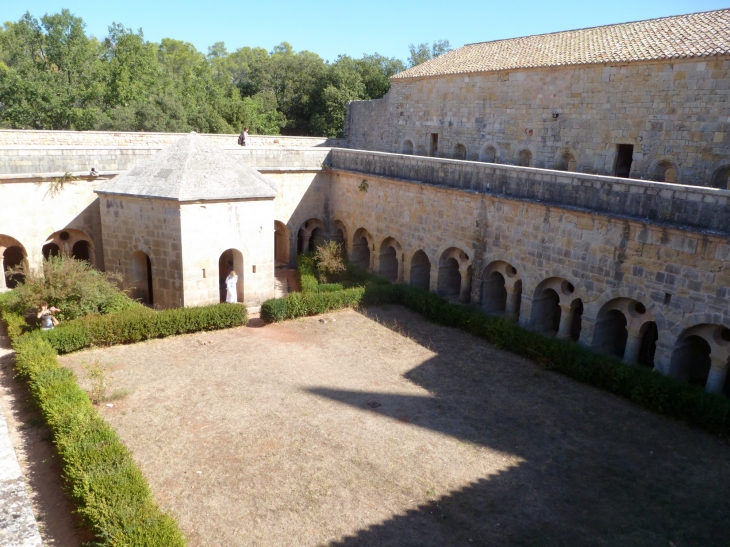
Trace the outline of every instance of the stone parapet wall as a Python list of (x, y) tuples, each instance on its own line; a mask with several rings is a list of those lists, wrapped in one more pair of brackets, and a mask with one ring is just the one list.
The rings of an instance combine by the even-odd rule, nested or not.
[[(130, 132), (82, 131), (32, 130), (0, 130), (0, 146), (109, 146), (113, 147), (142, 146), (151, 146), (161, 148), (174, 142), (186, 133)], [(308, 137), (265, 135), (250, 135), (251, 146), (259, 146), (289, 148), (294, 147), (328, 147), (335, 146), (342, 147), (346, 146), (346, 139), (332, 139), (321, 137)], [(237, 146), (237, 134), (202, 134), (207, 138), (211, 139), (218, 145), (224, 148)]]
[(359, 172), (365, 177), (369, 175), (434, 184), (495, 195), (503, 195), (557, 205), (581, 208), (613, 215), (730, 233), (730, 191), (596, 175), (523, 167), (355, 150), (333, 149), (330, 158), (332, 169)]
[[(410, 148), (414, 154), (452, 158), (457, 152), (470, 161), (490, 157), (489, 161), (545, 168), (557, 168), (565, 154), (570, 154), (574, 165), (565, 165), (579, 172), (614, 175), (620, 145), (634, 146), (630, 171), (633, 178), (666, 180), (666, 166), (672, 164), (674, 181), (685, 184), (727, 188), (730, 159), (730, 59), (722, 56), (694, 59), (674, 59), (665, 61), (557, 67), (393, 80), (390, 90), (382, 100), (350, 102), (346, 127), (350, 148), (395, 152)], [(432, 151), (433, 135), (437, 138), (437, 149)]]
[[(0, 174), (31, 174), (54, 173), (88, 173), (92, 167), (101, 172), (128, 170), (135, 164), (153, 156), (162, 149), (163, 145), (137, 146), (69, 146), (11, 145), (0, 147)], [(258, 170), (319, 170), (331, 149), (322, 147), (300, 148), (236, 147), (225, 150)]]

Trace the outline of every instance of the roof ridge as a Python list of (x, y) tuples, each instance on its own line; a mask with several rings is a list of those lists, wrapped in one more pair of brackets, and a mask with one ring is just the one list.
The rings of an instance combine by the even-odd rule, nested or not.
[[(607, 28), (638, 23), (642, 23), (652, 21), (659, 21), (667, 19), (686, 17), (724, 11), (730, 12), (730, 8), (720, 8), (720, 9), (695, 12), (644, 19), (639, 20), (627, 21), (620, 23), (612, 23), (604, 25), (597, 25), (564, 30), (533, 34), (508, 38), (503, 38), (465, 44), (461, 47), (493, 43), (504, 41), (517, 40), (525, 38), (554, 35), (602, 28)], [(451, 51), (456, 51), (461, 48), (459, 48)]]

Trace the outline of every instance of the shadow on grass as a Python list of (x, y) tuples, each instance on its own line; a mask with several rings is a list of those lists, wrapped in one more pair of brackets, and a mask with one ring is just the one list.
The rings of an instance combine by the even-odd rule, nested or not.
[(310, 393), (383, 416), (382, 420), (398, 420), (522, 458), (525, 463), (442, 496), (424, 505), (330, 545), (335, 547), (378, 546), (512, 545), (523, 546), (708, 546), (729, 547), (730, 527), (730, 449), (726, 443), (670, 419), (649, 413), (623, 400), (552, 373), (542, 371), (532, 364), (506, 352), (498, 352), (486, 343), (457, 330), (431, 325), (407, 310), (396, 306), (375, 310), (384, 325), (438, 354), (406, 374), (406, 378), (426, 389), (431, 397), (312, 388)]

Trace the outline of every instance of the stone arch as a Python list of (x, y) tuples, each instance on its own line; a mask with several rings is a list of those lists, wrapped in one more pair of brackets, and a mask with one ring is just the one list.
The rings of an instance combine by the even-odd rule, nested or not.
[(535, 330), (544, 334), (557, 336), (563, 339), (575, 339), (575, 331), (580, 332), (580, 321), (582, 314), (582, 300), (577, 297), (575, 286), (569, 281), (561, 277), (550, 277), (539, 283), (533, 294), (529, 325)]
[(479, 157), (479, 161), (489, 163), (499, 163), (499, 156), (498, 147), (491, 141), (484, 144), (480, 150)]
[(400, 153), (403, 154), (412, 155), (414, 152), (414, 139), (410, 137), (404, 139), (401, 143), (400, 149)]
[[(656, 348), (656, 338), (652, 339), (645, 337), (647, 323), (654, 323), (658, 329), (658, 321), (644, 303), (633, 298), (619, 297), (611, 300), (602, 305), (596, 317), (593, 341), (593, 347), (601, 351), (614, 354), (629, 363), (636, 363), (639, 355), (653, 354)], [(648, 348), (646, 344), (654, 344)]]
[(380, 242), (379, 249), (378, 275), (384, 277), (392, 282), (400, 282), (403, 278), (403, 273), (404, 253), (401, 245), (394, 237), (386, 237)]
[(673, 157), (665, 156), (652, 161), (649, 167), (648, 174), (650, 179), (654, 181), (676, 183), (680, 180), (680, 172), (676, 162)]
[(341, 249), (343, 258), (347, 259), (348, 253), (349, 231), (345, 222), (338, 219), (332, 223), (332, 234), (331, 239), (341, 245)]
[(431, 266), (431, 262), (428, 256), (424, 251), (419, 249), (413, 255), (410, 262), (410, 285), (419, 288), (426, 290), (430, 290)]
[(483, 311), (493, 314), (503, 314), (514, 318), (518, 318), (521, 305), (521, 298), (523, 282), (516, 268), (510, 263), (503, 260), (497, 260), (489, 263), (483, 270), (480, 300), (480, 304)]
[(285, 223), (275, 220), (274, 223), (274, 254), (275, 266), (288, 265), (290, 261), (290, 232)]
[(353, 238), (351, 259), (354, 264), (365, 269), (370, 269), (372, 265), (373, 253), (375, 249), (374, 240), (371, 234), (364, 228), (360, 228), (355, 231)]
[(326, 240), (327, 234), (325, 225), (322, 220), (315, 218), (310, 218), (301, 225), (297, 234), (297, 254), (302, 254), (307, 252), (314, 251), (317, 245)]
[(43, 245), (42, 250), (42, 254), (45, 260), (51, 257), (56, 257), (61, 255), (61, 250), (59, 246), (55, 243), (48, 243)]
[(532, 167), (533, 154), (532, 149), (525, 147), (518, 151), (516, 158), (516, 165), (523, 167)]
[(467, 150), (465, 145), (461, 142), (456, 142), (458, 143), (454, 146), (453, 153), (453, 158), (459, 160), (466, 160)]
[(237, 302), (244, 302), (244, 257), (243, 252), (236, 248), (228, 248), (219, 255), (218, 264), (218, 276), (220, 292), (220, 302), (225, 302), (227, 290), (225, 280), (231, 271), (235, 271), (238, 277), (236, 286), (237, 290)]
[(461, 249), (457, 247), (449, 247), (441, 253), (438, 265), (437, 290), (438, 294), (448, 298), (458, 298), (460, 302), (468, 303), (470, 299), (471, 285), (471, 261), (468, 255)]
[(720, 324), (702, 323), (684, 329), (677, 338), (672, 354), (670, 369), (672, 375), (689, 382), (703, 386), (709, 392), (730, 394), (730, 382), (728, 382), (728, 364), (730, 360), (730, 329), (724, 325)]
[(579, 164), (579, 154), (572, 148), (563, 148), (556, 153), (554, 160), (554, 169), (564, 171), (573, 172), (577, 171)]
[(10, 288), (11, 289), (15, 288), (17, 284), (23, 281), (25, 276), (21, 274), (6, 275), (8, 268), (14, 268), (22, 266), (28, 268), (27, 252), (24, 246), (16, 239), (8, 235), (0, 234), (0, 289)]
[[(55, 232), (48, 237), (43, 246), (42, 251), (44, 258), (52, 255), (57, 247), (59, 253), (86, 261), (95, 266), (95, 249), (92, 238), (83, 231), (76, 229), (67, 228)], [(85, 242), (86, 248), (82, 248), (84, 244), (79, 242)]]
[(724, 160), (718, 164), (712, 175), (709, 186), (720, 189), (730, 189), (730, 160)]
[(130, 262), (131, 284), (131, 297), (138, 300), (151, 307), (154, 307), (154, 271), (152, 258), (147, 249), (144, 250), (138, 249), (132, 252)]

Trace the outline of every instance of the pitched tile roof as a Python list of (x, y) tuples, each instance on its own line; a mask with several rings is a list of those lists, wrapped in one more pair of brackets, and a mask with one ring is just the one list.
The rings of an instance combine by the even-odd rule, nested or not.
[(634, 22), (471, 44), (464, 46), (393, 76), (392, 79), (412, 78), (480, 72), (498, 71), (525, 68), (657, 60), (713, 56), (730, 54), (730, 9), (719, 10)]
[(241, 161), (236, 159), (207, 139), (193, 132), (181, 138), (149, 159), (136, 165), (128, 171), (100, 185), (95, 191), (104, 194), (130, 195), (184, 201), (223, 200), (244, 199), (272, 198), (276, 196), (278, 187), (276, 183), (263, 177), (260, 173)]

